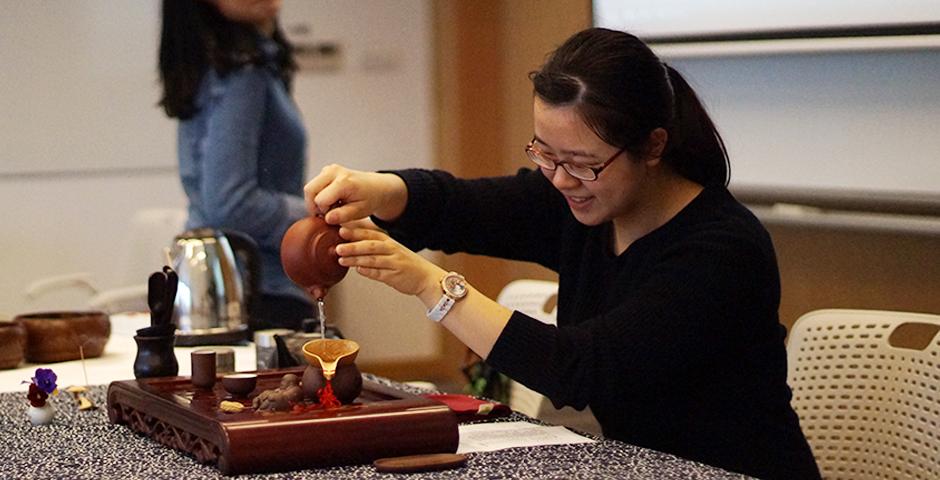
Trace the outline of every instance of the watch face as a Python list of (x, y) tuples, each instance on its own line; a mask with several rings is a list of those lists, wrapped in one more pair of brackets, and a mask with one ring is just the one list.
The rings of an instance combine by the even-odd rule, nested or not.
[(467, 286), (464, 278), (457, 274), (447, 274), (442, 281), (442, 286), (445, 292), (450, 296), (454, 298), (461, 298), (467, 294)]

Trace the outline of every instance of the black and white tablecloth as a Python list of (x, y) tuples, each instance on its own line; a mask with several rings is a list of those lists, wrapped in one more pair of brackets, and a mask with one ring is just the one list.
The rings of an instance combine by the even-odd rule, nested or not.
[[(214, 466), (200, 464), (185, 454), (165, 447), (122, 426), (109, 423), (106, 411), (106, 385), (92, 386), (88, 395), (98, 406), (96, 410), (78, 411), (70, 395), (63, 393), (50, 398), (57, 411), (53, 424), (33, 427), (27, 420), (26, 385), (22, 392), (0, 393), (0, 479), (225, 479)], [(518, 448), (491, 452), (471, 453), (465, 466), (457, 469), (408, 475), (379, 473), (370, 465), (349, 466), (258, 475), (240, 475), (238, 479), (432, 479), (455, 478), (494, 479), (510, 478), (539, 479), (585, 479), (606, 478), (629, 479), (736, 479), (749, 478), (665, 454), (585, 434), (600, 441), (594, 443)], [(495, 421), (521, 421), (538, 422), (518, 413)], [(367, 375), (369, 379), (406, 389), (410, 388)]]

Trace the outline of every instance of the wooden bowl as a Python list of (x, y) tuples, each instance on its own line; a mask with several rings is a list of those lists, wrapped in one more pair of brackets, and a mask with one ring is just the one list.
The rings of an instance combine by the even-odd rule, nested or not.
[(26, 344), (26, 334), (24, 329), (16, 322), (0, 322), (0, 369), (4, 369), (15, 368), (23, 361)]
[(97, 311), (62, 311), (25, 314), (15, 317), (14, 321), (23, 327), (26, 333), (26, 360), (33, 363), (49, 363), (73, 360), (81, 358), (95, 358), (102, 354), (110, 335), (110, 321), (107, 314)]

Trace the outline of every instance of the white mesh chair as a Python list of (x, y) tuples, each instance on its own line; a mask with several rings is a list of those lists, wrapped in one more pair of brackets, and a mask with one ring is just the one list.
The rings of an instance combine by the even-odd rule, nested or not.
[[(497, 302), (506, 307), (523, 313), (548, 324), (555, 325), (557, 308), (554, 301), (557, 294), (558, 286), (557, 282), (522, 279), (513, 281), (506, 285), (501, 291), (497, 298)], [(510, 385), (510, 398), (509, 402), (512, 409), (534, 418), (538, 417), (542, 406), (546, 399), (544, 396), (514, 381)]]
[[(789, 383), (793, 390), (792, 405), (799, 415), (802, 428), (812, 448), (824, 478), (861, 480), (870, 479), (940, 479), (940, 335), (936, 334), (940, 316), (899, 312), (831, 309), (811, 312), (799, 318), (792, 328), (788, 343)], [(920, 329), (922, 338), (931, 337), (914, 348), (898, 347), (896, 339), (913, 327)]]
[(175, 235), (182, 231), (187, 217), (186, 208), (147, 208), (136, 211), (131, 218), (128, 227), (128, 235), (120, 249), (123, 253), (114, 262), (121, 274), (118, 280), (122, 286), (112, 288), (102, 289), (92, 274), (85, 272), (68, 273), (37, 280), (26, 287), (25, 294), (28, 299), (36, 299), (48, 293), (77, 287), (87, 291), (90, 295), (86, 302), (88, 308), (113, 313), (128, 311), (145, 311), (149, 308), (147, 304), (147, 278), (153, 271), (157, 271), (166, 263), (164, 249), (171, 246)]

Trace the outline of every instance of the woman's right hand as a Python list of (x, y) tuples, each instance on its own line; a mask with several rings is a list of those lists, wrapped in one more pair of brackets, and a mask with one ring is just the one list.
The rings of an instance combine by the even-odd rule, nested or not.
[(407, 188), (403, 180), (395, 174), (367, 172), (352, 170), (335, 164), (324, 167), (318, 175), (308, 182), (304, 188), (304, 195), (308, 211), (313, 215), (322, 214), (326, 223), (338, 225), (373, 215), (383, 220), (394, 221), (403, 213), (407, 202)]

